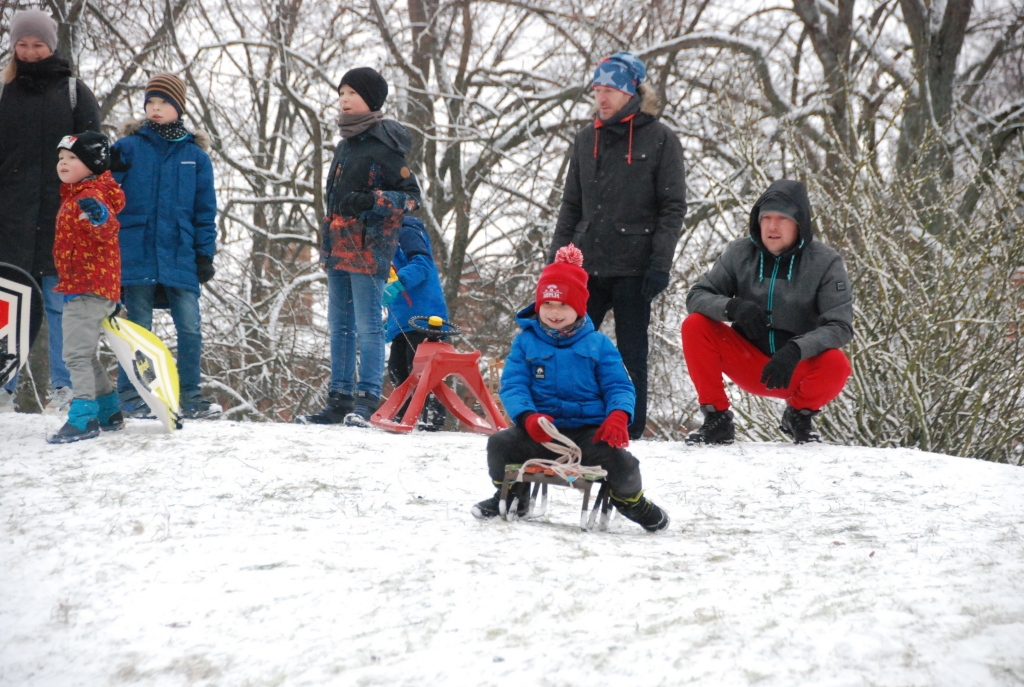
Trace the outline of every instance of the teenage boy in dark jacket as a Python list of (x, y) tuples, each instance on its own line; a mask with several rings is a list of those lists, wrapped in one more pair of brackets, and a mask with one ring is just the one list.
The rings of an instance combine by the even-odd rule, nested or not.
[(642, 62), (629, 52), (620, 52), (598, 64), (592, 85), (599, 112), (593, 123), (577, 133), (549, 259), (553, 260), (557, 250), (571, 242), (583, 251), (584, 267), (590, 276), (590, 298), (586, 311), (598, 329), (609, 310), (614, 310), (617, 345), (636, 388), (636, 411), (629, 431), (631, 439), (641, 438), (646, 424), (648, 337), (652, 301), (668, 286), (671, 267), (686, 210), (683, 152), (677, 135), (655, 117), (659, 106), (654, 91), (644, 84), (646, 70)]
[(853, 332), (852, 292), (842, 259), (837, 250), (814, 240), (810, 203), (803, 183), (778, 179), (761, 195), (751, 211), (748, 237), (732, 241), (710, 270), (689, 291), (686, 305), (691, 314), (682, 323), (682, 341), (688, 372), (695, 386), (704, 419), (703, 427), (687, 436), (687, 444), (722, 444), (734, 441), (733, 414), (723, 385), (723, 373), (747, 393), (785, 399), (787, 404), (779, 427), (798, 443), (821, 440), (813, 426), (813, 417), (841, 392), (851, 372), (850, 362), (839, 349), (851, 340)]
[[(326, 183), (327, 216), (323, 225), (320, 263), (328, 273), (328, 320), (331, 343), (331, 378), (327, 406), (317, 414), (296, 418), (299, 423), (330, 424), (340, 421), (353, 426), (369, 426), (369, 420), (378, 405), (382, 389), (385, 345), (381, 309), (383, 291), (397, 245), (404, 214), (414, 212), (420, 205), (420, 189), (405, 160), (412, 140), (408, 131), (396, 121), (384, 119), (382, 110), (389, 89), (386, 80), (377, 72), (367, 66), (348, 71), (339, 83), (340, 131), (343, 140), (338, 144)], [(358, 336), (358, 382), (356, 374)]]
[[(208, 155), (209, 140), (206, 134), (188, 132), (181, 119), (186, 107), (186, 83), (174, 74), (165, 73), (150, 78), (145, 91), (145, 119), (122, 126), (122, 138), (113, 146), (132, 167), (130, 172), (114, 175), (124, 190), (128, 202), (121, 216), (122, 283), (128, 319), (149, 329), (152, 325), (152, 315), (159, 292), (166, 296), (177, 335), (177, 359), (182, 416), (193, 420), (220, 416), (222, 408), (203, 397), (200, 390), (202, 341), (199, 286), (214, 277), (213, 257), (216, 251), (216, 196), (212, 163)], [(124, 413), (131, 417), (152, 417), (152, 412), (134, 389), (123, 370), (119, 370), (118, 388)]]
[[(624, 449), (630, 444), (627, 429), (635, 398), (633, 385), (623, 365), (621, 356), (608, 337), (597, 331), (586, 313), (588, 276), (582, 267), (584, 257), (574, 245), (560, 248), (553, 263), (545, 268), (539, 280), (534, 302), (517, 314), (517, 322), (523, 330), (514, 341), (502, 375), (501, 400), (516, 425), (489, 437), (487, 447), (488, 471), (498, 489), (494, 496), (473, 506), (472, 515), (483, 520), (499, 515), (500, 489), (508, 463), (522, 463), (531, 458), (552, 458), (556, 455), (541, 445), (552, 440), (538, 422), (544, 417), (581, 449), (583, 465), (604, 467), (613, 505), (626, 517), (652, 532), (668, 527), (669, 515), (644, 496), (638, 459)], [(513, 485), (519, 497), (519, 515), (525, 515), (528, 505), (523, 482)]]

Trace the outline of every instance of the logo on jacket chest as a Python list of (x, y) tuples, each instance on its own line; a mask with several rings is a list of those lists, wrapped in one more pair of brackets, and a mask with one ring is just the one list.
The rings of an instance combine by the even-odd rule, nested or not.
[(534, 368), (534, 375), (535, 379), (541, 380), (546, 379), (546, 370), (544, 365), (536, 365)]

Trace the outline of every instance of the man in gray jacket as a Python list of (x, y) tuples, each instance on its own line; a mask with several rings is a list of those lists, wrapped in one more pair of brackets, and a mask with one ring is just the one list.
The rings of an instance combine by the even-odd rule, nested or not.
[(747, 393), (778, 398), (788, 401), (779, 427), (798, 443), (821, 440), (813, 426), (813, 417), (842, 391), (851, 372), (849, 360), (839, 349), (852, 339), (852, 294), (842, 258), (836, 250), (814, 240), (810, 204), (804, 184), (788, 180), (776, 180), (757, 200), (750, 215), (749, 237), (732, 241), (710, 270), (689, 291), (686, 304), (690, 314), (682, 323), (682, 341), (688, 372), (695, 385), (705, 424), (686, 438), (688, 444), (727, 444), (734, 440), (733, 414), (724, 388), (723, 373)]

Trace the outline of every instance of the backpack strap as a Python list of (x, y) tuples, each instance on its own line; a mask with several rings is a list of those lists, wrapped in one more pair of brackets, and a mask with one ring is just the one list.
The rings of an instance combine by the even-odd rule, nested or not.
[(76, 77), (72, 76), (68, 78), (69, 95), (72, 111), (73, 113), (77, 106), (77, 81)]

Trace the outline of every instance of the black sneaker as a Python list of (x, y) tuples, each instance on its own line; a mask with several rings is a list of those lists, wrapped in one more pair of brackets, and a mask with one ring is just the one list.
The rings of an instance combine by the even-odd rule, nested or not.
[(668, 527), (670, 519), (667, 513), (640, 493), (635, 496), (627, 499), (620, 499), (613, 494), (611, 498), (613, 504), (624, 517), (640, 525), (648, 532), (656, 532)]
[(735, 426), (733, 420), (734, 416), (732, 410), (717, 411), (714, 405), (701, 405), (701, 411), (704, 415), (703, 425), (697, 430), (687, 435), (685, 441), (686, 445), (722, 445), (734, 443), (735, 435)]
[[(510, 485), (506, 508), (511, 508), (512, 503), (517, 496), (519, 500), (516, 511), (519, 518), (525, 518), (529, 511), (529, 485), (521, 482), (516, 482)], [(501, 489), (499, 486), (493, 496), (472, 506), (471, 512), (473, 516), (479, 519), (491, 519), (500, 515), (500, 505)]]
[(214, 419), (218, 417), (223, 413), (222, 408), (218, 403), (213, 403), (201, 396), (195, 396), (181, 402), (179, 415), (183, 419)]
[(344, 417), (344, 425), (351, 426), (368, 428), (372, 426), (369, 420), (377, 409), (379, 402), (379, 397), (373, 396), (367, 392), (361, 391), (357, 391), (354, 396), (355, 405), (353, 410)]
[(46, 438), (47, 443), (54, 444), (61, 444), (70, 443), (97, 437), (100, 433), (100, 426), (98, 418), (91, 418), (85, 425), (84, 429), (77, 427), (70, 421), (66, 422), (62, 428), (57, 433)]
[(354, 410), (355, 402), (352, 395), (339, 392), (330, 392), (325, 407), (316, 414), (298, 416), (295, 421), (300, 424), (314, 424), (323, 425), (340, 424), (344, 422), (346, 416)]
[(787, 404), (779, 426), (780, 430), (786, 434), (792, 436), (795, 444), (800, 444), (816, 442), (821, 443), (821, 435), (814, 430), (813, 418), (821, 411), (797, 410)]
[(140, 397), (136, 396), (129, 399), (121, 401), (121, 409), (124, 417), (136, 419), (156, 419), (155, 413), (151, 410), (146, 402)]

